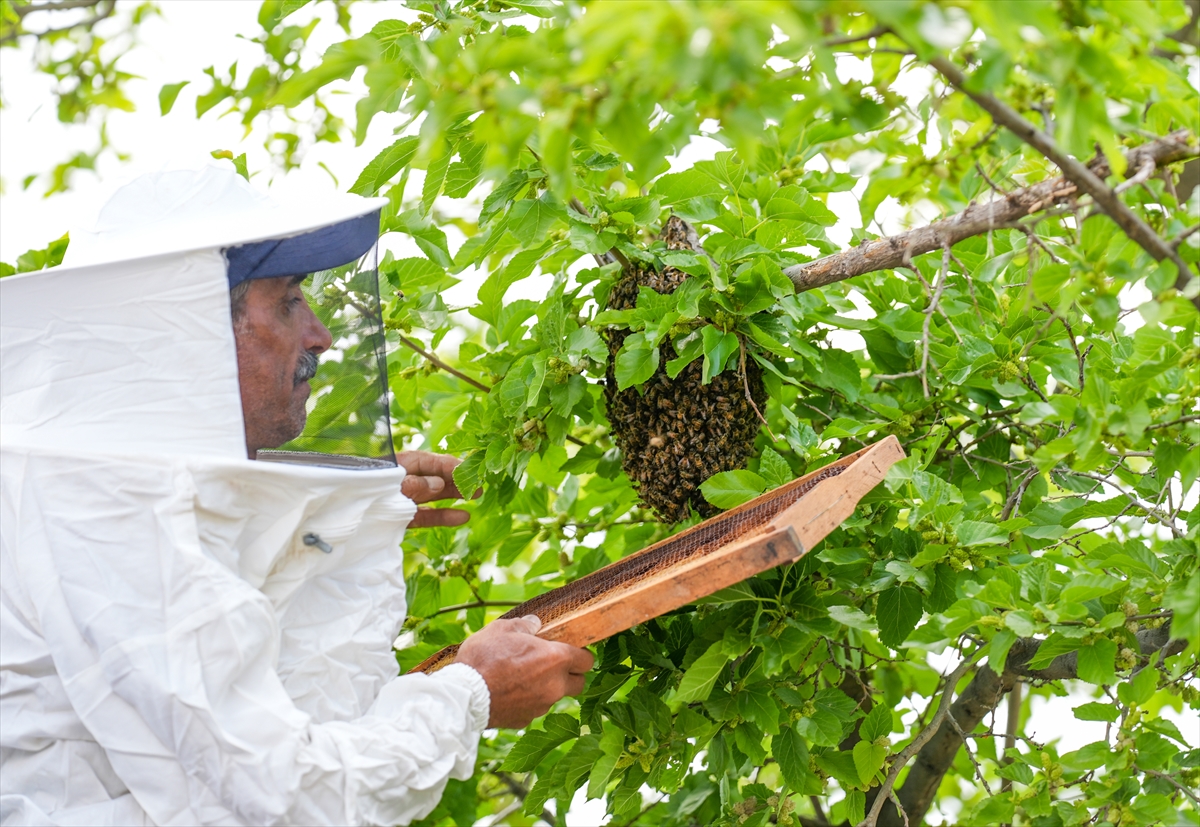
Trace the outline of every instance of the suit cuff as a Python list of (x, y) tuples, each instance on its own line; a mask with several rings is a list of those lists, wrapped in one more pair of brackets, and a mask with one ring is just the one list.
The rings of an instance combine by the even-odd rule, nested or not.
[(481, 732), (486, 729), (490, 718), (490, 691), (481, 674), (472, 667), (465, 664), (453, 663), (438, 671), (434, 677), (444, 677), (456, 683), (465, 684), (469, 689), (471, 694), (468, 708), (475, 729)]

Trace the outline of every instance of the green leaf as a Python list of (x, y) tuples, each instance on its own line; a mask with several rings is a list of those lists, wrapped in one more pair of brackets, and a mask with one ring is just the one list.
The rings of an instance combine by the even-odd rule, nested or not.
[(988, 665), (998, 674), (1003, 674), (1006, 664), (1007, 655), (1017, 638), (1013, 632), (1006, 630), (1001, 630), (995, 634), (990, 644), (988, 659)]
[(1120, 709), (1114, 703), (1090, 702), (1074, 708), (1073, 712), (1076, 719), (1086, 721), (1093, 721), (1114, 722), (1120, 717)]
[(1022, 610), (1008, 611), (1004, 616), (1004, 622), (1006, 627), (1011, 630), (1019, 637), (1032, 637), (1037, 627), (1032, 615), (1030, 612)]
[(974, 814), (978, 824), (1000, 824), (1012, 821), (1015, 811), (1015, 805), (1011, 794), (1001, 794), (988, 797)]
[(1193, 648), (1200, 644), (1200, 570), (1192, 572), (1191, 576), (1186, 579), (1181, 578), (1170, 584), (1166, 591), (1163, 601), (1163, 608), (1172, 610), (1175, 614), (1172, 623), (1172, 634), (1189, 641)]
[(1112, 749), (1107, 741), (1098, 741), (1087, 745), (1078, 750), (1064, 754), (1059, 761), (1068, 772), (1080, 772), (1097, 769), (1105, 764), (1112, 754)]
[(618, 389), (623, 390), (634, 385), (644, 383), (654, 375), (658, 368), (660, 356), (658, 348), (650, 345), (644, 334), (639, 333), (628, 336), (617, 356), (614, 371), (618, 385)]
[(755, 498), (766, 490), (767, 482), (759, 475), (747, 470), (735, 470), (717, 473), (701, 484), (701, 493), (710, 504), (723, 509), (733, 508)]
[(862, 721), (859, 730), (860, 737), (865, 741), (874, 741), (889, 735), (892, 730), (892, 714), (890, 708), (883, 704), (876, 704)]
[(853, 789), (846, 791), (845, 803), (847, 820), (852, 824), (857, 825), (865, 819), (866, 811), (866, 796), (864, 791)]
[(779, 730), (779, 722), (780, 708), (778, 704), (771, 696), (769, 687), (764, 683), (759, 683), (742, 689), (736, 695), (739, 714), (746, 720), (752, 721), (768, 734), (777, 734)]
[(456, 486), (466, 497), (470, 497), (480, 486), (484, 469), (485, 451), (476, 451), (464, 458), (462, 462), (454, 468), (452, 473)]
[(876, 617), (879, 628), (879, 637), (881, 642), (893, 648), (898, 648), (915, 628), (923, 615), (923, 606), (921, 593), (913, 586), (904, 584), (895, 586), (880, 593), (877, 604)]
[(656, 180), (650, 190), (651, 194), (658, 196), (664, 204), (674, 204), (705, 196), (721, 196), (724, 192), (720, 184), (710, 176), (694, 169), (689, 169), (681, 172), (663, 175)]
[(1116, 516), (1125, 513), (1136, 513), (1136, 509), (1130, 508), (1131, 502), (1127, 496), (1117, 496), (1106, 500), (1094, 501), (1066, 513), (1061, 519), (1060, 524), (1068, 528), (1085, 519)]
[(608, 358), (607, 348), (603, 340), (595, 330), (589, 327), (581, 327), (569, 334), (566, 343), (566, 351), (574, 363), (580, 357), (586, 357), (602, 363)]
[(864, 785), (870, 785), (886, 760), (889, 750), (887, 746), (879, 745), (866, 741), (860, 741), (854, 745), (852, 752), (855, 766), (860, 779)]
[(1156, 669), (1151, 667), (1143, 669), (1130, 679), (1118, 686), (1118, 698), (1127, 705), (1144, 705), (1154, 694), (1157, 688), (1157, 674)]
[(828, 607), (829, 616), (840, 624), (863, 631), (875, 631), (878, 627), (872, 618), (856, 607), (847, 605), (835, 605)]
[(714, 326), (710, 325), (702, 328), (703, 348), (704, 357), (702, 383), (706, 385), (710, 383), (713, 376), (722, 371), (728, 358), (739, 350), (739, 341), (737, 335), (731, 332), (724, 333)]
[(1034, 294), (1041, 300), (1046, 302), (1057, 303), (1058, 295), (1062, 288), (1070, 278), (1070, 269), (1068, 265), (1062, 264), (1050, 264), (1040, 269), (1033, 275), (1032, 284)]
[(1054, 633), (1040, 644), (1036, 653), (1030, 661), (1029, 666), (1034, 669), (1045, 669), (1055, 658), (1076, 650), (1080, 647), (1080, 640), (1068, 638), (1058, 633)]
[(178, 83), (166, 84), (162, 86), (159, 93), (160, 113), (164, 116), (168, 114), (173, 107), (180, 92), (191, 81), (183, 81)]
[(549, 245), (545, 244), (536, 248), (522, 251), (513, 256), (507, 265), (491, 273), (479, 289), (479, 304), (471, 310), (472, 315), (494, 326), (498, 327), (504, 306), (504, 296), (512, 285), (528, 277), (549, 249)]
[(399, 139), (381, 152), (367, 164), (349, 190), (350, 193), (366, 196), (373, 196), (401, 170), (412, 161), (420, 142), (418, 137), (412, 136)]
[(1099, 685), (1111, 685), (1116, 683), (1115, 662), (1117, 647), (1113, 641), (1105, 638), (1097, 639), (1093, 644), (1081, 647), (1078, 651), (1078, 678)]
[(767, 489), (774, 489), (791, 481), (794, 476), (790, 467), (784, 459), (770, 447), (764, 449), (760, 457), (759, 468), (759, 474), (764, 479)]
[(429, 162), (422, 186), (421, 205), (421, 214), (428, 214), (435, 200), (441, 193), (448, 169), (452, 151), (448, 145), (444, 145), (441, 149)]
[(281, 21), (296, 11), (308, 4), (312, 0), (282, 0), (279, 19)]
[(1083, 602), (1109, 594), (1124, 585), (1124, 581), (1106, 574), (1080, 574), (1075, 577), (1059, 596), (1060, 601), (1067, 602)]
[(710, 646), (686, 671), (674, 695), (673, 700), (682, 703), (687, 703), (706, 700), (729, 658), (724, 649), (722, 642), (718, 641)]
[(529, 246), (544, 241), (551, 227), (558, 221), (567, 221), (567, 212), (550, 192), (546, 192), (538, 199), (522, 199), (513, 204), (508, 213), (508, 230), (524, 245)]
[(1140, 796), (1131, 803), (1130, 809), (1139, 824), (1161, 824), (1166, 825), (1174, 823), (1180, 824), (1185, 822), (1179, 820), (1180, 814), (1168, 796), (1158, 793)]
[(209, 154), (215, 159), (224, 159), (229, 160), (233, 163), (236, 173), (248, 181), (249, 179), (246, 155), (245, 153), (236, 156), (229, 150), (214, 150)]
[(531, 729), (515, 744), (503, 763), (503, 769), (515, 772), (527, 772), (533, 770), (550, 751), (568, 740), (579, 737), (579, 721), (571, 716), (564, 714), (550, 714), (545, 717), (542, 729)]
[(669, 378), (674, 379), (692, 362), (703, 354), (703, 340), (700, 334), (695, 332), (675, 343), (678, 358), (669, 361), (665, 367)]
[(587, 794), (588, 800), (603, 797), (608, 782), (624, 749), (625, 733), (618, 726), (610, 724), (606, 726), (600, 738), (599, 746), (602, 754), (596, 761), (589, 775)]
[(995, 524), (977, 521), (963, 521), (957, 528), (956, 533), (960, 546), (967, 547), (982, 545), (994, 545), (1007, 543), (1009, 535), (1007, 531)]
[(772, 753), (778, 763), (785, 782), (794, 791), (804, 793), (813, 775), (809, 767), (809, 753), (804, 741), (792, 727), (785, 727), (772, 741)]

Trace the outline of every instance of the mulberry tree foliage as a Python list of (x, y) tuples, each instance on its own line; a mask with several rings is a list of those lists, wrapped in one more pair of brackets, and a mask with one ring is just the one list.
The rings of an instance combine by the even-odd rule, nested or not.
[[(363, 141), (369, 129), (395, 127), (395, 142), (363, 163), (351, 192), (388, 197), (382, 225), (415, 252), (381, 263), (396, 442), (460, 454), (459, 488), (483, 490), (467, 527), (411, 531), (405, 542), (410, 614), (397, 658), (405, 670), (525, 599), (582, 576), (695, 522), (700, 511), (728, 508), (891, 434), (908, 454), (844, 524), (802, 559), (598, 644), (586, 690), (523, 732), (488, 733), (472, 780), (453, 783), (427, 824), (562, 821), (573, 798), (602, 799), (615, 824), (891, 824), (1199, 824), (1200, 742), (1161, 714), (1167, 708), (1194, 722), (1200, 699), (1198, 316), (1200, 191), (1194, 181), (1200, 118), (1195, 27), (1185, 2), (781, 2), (577, 2), (573, 0), (408, 0), (370, 31), (312, 56), (304, 46), (324, 2), (263, 5), (264, 66), (211, 73), (202, 108), (236, 112), (251, 131), (272, 113), (320, 112), (340, 80), (363, 80), (353, 123), (319, 117), (322, 129), (275, 142), (284, 168), (311, 139)], [(732, 412), (755, 439), (747, 460), (708, 476), (666, 525), (641, 499), (616, 435), (640, 424), (610, 417), (605, 381), (681, 408), (678, 432), (649, 434), (648, 440), (690, 439), (708, 417)], [(1051, 697), (1074, 718), (1059, 723), (1095, 737), (1070, 752), (1025, 727), (1033, 705)], [(467, 271), (487, 274), (471, 307), (450, 307), (443, 296)], [(662, 238), (672, 215), (695, 231), (696, 248)], [(549, 288), (533, 300), (512, 286), (539, 273)], [(335, 4), (347, 32), (357, 6)], [(664, 461), (657, 482), (669, 486), (678, 470)]]

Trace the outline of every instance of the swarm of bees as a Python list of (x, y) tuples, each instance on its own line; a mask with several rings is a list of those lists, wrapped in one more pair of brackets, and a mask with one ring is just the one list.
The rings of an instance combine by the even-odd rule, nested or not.
[[(659, 370), (641, 388), (633, 387), (618, 391), (614, 371), (616, 356), (629, 331), (613, 329), (606, 334), (609, 353), (605, 391), (611, 430), (623, 456), (623, 468), (644, 501), (663, 522), (677, 522), (689, 517), (689, 507), (705, 518), (719, 511), (704, 499), (698, 486), (715, 473), (745, 467), (761, 425), (750, 399), (762, 410), (766, 402), (760, 366), (751, 358), (745, 359), (744, 370), (728, 370), (713, 377), (708, 385), (702, 384), (702, 360), (695, 360), (671, 380), (664, 366), (678, 355), (668, 339), (660, 347)], [(665, 267), (661, 272), (633, 264), (612, 288), (607, 307), (615, 310), (635, 308), (639, 287), (646, 286), (664, 294), (673, 292), (688, 276), (674, 267)], [(669, 249), (702, 251), (693, 228), (675, 215), (663, 227), (662, 237)]]

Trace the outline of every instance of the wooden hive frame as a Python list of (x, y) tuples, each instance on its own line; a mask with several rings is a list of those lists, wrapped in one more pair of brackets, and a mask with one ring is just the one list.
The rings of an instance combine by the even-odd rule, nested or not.
[[(819, 481), (796, 500), (773, 516), (764, 528), (747, 537), (607, 591), (574, 610), (546, 623), (537, 636), (582, 648), (696, 601), (774, 567), (800, 558), (851, 515), (858, 502), (884, 479), (889, 468), (906, 455), (895, 436), (890, 436), (742, 505), (612, 564), (616, 566), (643, 555), (652, 555), (671, 543), (678, 543), (711, 522), (728, 520), (786, 493)], [(411, 672), (431, 672), (451, 663), (456, 647), (448, 647), (415, 667)], [(589, 577), (606, 572), (603, 568)]]

